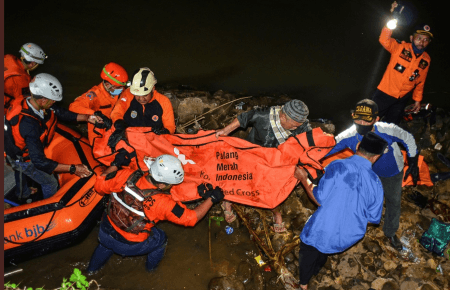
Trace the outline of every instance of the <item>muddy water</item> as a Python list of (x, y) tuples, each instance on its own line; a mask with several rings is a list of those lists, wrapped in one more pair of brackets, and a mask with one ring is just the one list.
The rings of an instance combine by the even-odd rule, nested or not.
[[(193, 228), (184, 228), (164, 221), (157, 226), (165, 231), (168, 237), (168, 245), (165, 257), (157, 269), (151, 273), (145, 271), (145, 256), (123, 258), (115, 254), (103, 268), (94, 274), (87, 276), (89, 280), (96, 280), (102, 288), (111, 289), (176, 289), (206, 289), (210, 280), (215, 277), (235, 274), (237, 265), (242, 261), (256, 262), (253, 259), (257, 250), (249, 238), (249, 234), (245, 227), (237, 229), (229, 236), (224, 231), (225, 224), (223, 221), (219, 227), (215, 222), (211, 222), (211, 261), (209, 253), (209, 230), (207, 217)], [(53, 289), (59, 286), (64, 276), (68, 279), (74, 268), (79, 268), (86, 276), (86, 269), (91, 255), (97, 245), (98, 225), (83, 242), (75, 246), (36, 259), (21, 263), (17, 266), (24, 272), (5, 278), (5, 281), (20, 282), (22, 286), (35, 287), (45, 286), (45, 289)], [(274, 273), (264, 273), (268, 278)], [(6, 267), (5, 272), (9, 271), (13, 267)]]

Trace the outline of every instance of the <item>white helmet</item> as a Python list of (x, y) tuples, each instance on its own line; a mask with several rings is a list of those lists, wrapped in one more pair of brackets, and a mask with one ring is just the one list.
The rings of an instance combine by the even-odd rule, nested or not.
[(27, 43), (23, 45), (19, 51), (22, 57), (26, 58), (24, 59), (30, 62), (33, 61), (39, 64), (43, 64), (44, 63), (44, 59), (47, 58), (47, 57), (42, 48), (37, 45), (33, 43)]
[(62, 101), (62, 86), (60, 82), (53, 76), (49, 74), (45, 73), (40, 73), (35, 76), (30, 83), (29, 86), (31, 93), (35, 95), (41, 96), (48, 99), (56, 101)]
[(149, 169), (150, 173), (155, 180), (159, 182), (170, 184), (177, 184), (181, 183), (184, 179), (184, 171), (180, 160), (174, 156), (165, 154), (158, 157), (153, 161), (144, 158), (145, 163)]
[(141, 68), (136, 72), (134, 74), (132, 78), (131, 86), (130, 87), (130, 91), (133, 95), (142, 96), (148, 95), (152, 90), (154, 86), (157, 82), (156, 78), (154, 77), (154, 73), (148, 68), (144, 67), (146, 68)]

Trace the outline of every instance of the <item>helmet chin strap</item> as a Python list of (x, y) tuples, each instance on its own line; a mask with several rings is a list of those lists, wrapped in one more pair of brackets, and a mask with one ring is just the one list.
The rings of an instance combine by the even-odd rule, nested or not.
[(32, 68), (28, 68), (28, 65), (24, 62), (25, 58), (23, 56), (20, 58), (25, 69), (30, 76), (30, 71), (32, 71), (36, 69), (39, 65), (39, 64), (35, 62), (35, 64)]
[[(151, 175), (150, 173), (150, 171), (146, 177), (147, 181), (148, 181), (162, 191), (168, 191), (172, 186), (172, 184), (168, 184), (164, 183), (156, 182)], [(161, 185), (164, 185), (164, 187), (161, 187)]]
[(112, 88), (108, 89), (107, 89), (106, 85), (106, 81), (104, 80), (103, 79), (103, 84), (104, 88), (110, 95), (110, 96), (114, 98), (113, 94), (112, 96), (110, 89)]

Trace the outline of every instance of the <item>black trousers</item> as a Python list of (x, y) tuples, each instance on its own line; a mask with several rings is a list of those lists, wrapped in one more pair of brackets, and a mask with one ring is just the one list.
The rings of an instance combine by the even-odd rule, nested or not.
[(325, 264), (329, 255), (330, 254), (325, 254), (321, 252), (314, 247), (308, 245), (301, 242), (300, 244), (299, 259), (300, 285), (307, 285), (313, 275), (317, 275), (321, 269)]
[(380, 121), (384, 122), (389, 123), (399, 124), (404, 113), (405, 108), (412, 95), (412, 91), (407, 94), (403, 97), (398, 99), (391, 96), (377, 89), (373, 95), (372, 99), (378, 106)]

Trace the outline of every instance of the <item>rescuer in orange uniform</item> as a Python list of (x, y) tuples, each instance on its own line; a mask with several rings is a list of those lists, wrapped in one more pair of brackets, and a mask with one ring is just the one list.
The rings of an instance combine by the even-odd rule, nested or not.
[(131, 86), (121, 95), (111, 113), (111, 118), (115, 128), (115, 132), (111, 136), (109, 140), (111, 141), (124, 133), (126, 127), (151, 127), (152, 131), (157, 134), (173, 134), (176, 130), (173, 108), (169, 99), (165, 96), (156, 91), (154, 87), (157, 82), (152, 71), (148, 68), (141, 68), (133, 74)]
[(20, 58), (10, 54), (4, 55), (4, 111), (5, 115), (10, 104), (15, 100), (21, 101), (23, 95), (29, 93), (29, 85), (31, 78), (29, 72), (37, 68), (39, 64), (43, 64), (45, 59), (47, 57), (42, 49), (37, 45), (33, 43), (26, 43), (20, 48), (19, 52), (21, 56)]
[[(379, 40), (382, 45), (391, 55), (390, 61), (379, 85), (372, 98), (377, 104), (379, 109), (379, 116), (383, 122), (398, 124), (402, 116), (411, 92), (414, 103), (413, 112), (418, 112), (420, 108), (423, 97), (424, 84), (429, 70), (431, 59), (429, 55), (425, 50), (431, 41), (433, 37), (432, 31), (429, 25), (420, 25), (415, 28), (413, 35), (410, 36), (411, 43), (404, 42), (400, 43), (391, 37), (393, 31), (386, 26), (382, 29)], [(392, 13), (398, 4), (395, 1), (390, 9)]]
[(111, 194), (107, 210), (101, 222), (99, 233), (99, 243), (92, 256), (87, 271), (92, 272), (100, 269), (114, 253), (124, 256), (130, 256), (147, 255), (146, 266), (147, 271), (155, 269), (163, 257), (167, 243), (166, 233), (155, 226), (157, 222), (165, 220), (184, 226), (193, 226), (204, 217), (213, 204), (220, 202), (224, 197), (223, 192), (218, 186), (214, 189), (210, 186), (200, 185), (198, 191), (205, 201), (192, 210), (181, 203), (173, 200), (168, 190), (172, 185), (181, 183), (185, 177), (183, 167), (179, 159), (171, 155), (162, 155), (156, 158), (144, 158), (145, 163), (150, 170), (146, 173), (129, 169), (117, 170), (122, 166), (128, 166), (130, 162), (129, 152), (120, 151), (112, 164), (97, 180), (95, 184), (95, 190), (101, 194)]
[[(113, 62), (111, 62), (104, 66), (101, 72), (100, 76), (103, 80), (100, 84), (93, 87), (87, 92), (74, 100), (69, 106), (69, 110), (76, 113), (93, 115), (94, 114), (98, 115), (106, 121), (105, 116), (110, 119), (111, 112), (115, 104), (127, 83), (128, 79), (128, 75), (125, 69), (121, 66)], [(90, 144), (92, 144), (93, 138), (97, 136), (93, 131), (95, 126), (92, 124), (88, 124), (88, 135)], [(107, 129), (111, 125), (105, 125)], [(103, 115), (99, 114), (100, 111)]]
[(50, 143), (53, 138), (58, 119), (65, 121), (86, 121), (94, 123), (99, 117), (73, 113), (62, 107), (55, 106), (55, 101), (62, 101), (62, 87), (59, 81), (52, 75), (41, 73), (33, 78), (29, 85), (30, 95), (25, 95), (20, 102), (15, 102), (8, 110), (5, 120), (5, 151), (7, 160), (15, 171), (16, 183), (16, 193), (19, 198), (26, 198), (31, 194), (22, 175), (22, 173), (41, 185), (44, 198), (48, 198), (55, 194), (58, 188), (58, 182), (52, 173), (69, 173), (74, 174), (82, 178), (90, 176), (92, 173), (86, 165), (80, 164), (62, 164), (47, 158), (43, 150)]

